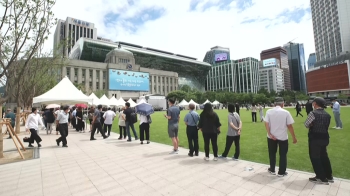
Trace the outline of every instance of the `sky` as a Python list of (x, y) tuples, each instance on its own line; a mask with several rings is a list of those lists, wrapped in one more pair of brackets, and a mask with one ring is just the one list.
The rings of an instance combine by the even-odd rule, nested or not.
[[(97, 30), (97, 35), (115, 41), (121, 41), (193, 57), (201, 61), (212, 46), (230, 47), (231, 59), (238, 59), (248, 57), (253, 57), (260, 60), (260, 51), (267, 49), (282, 46), (290, 41), (304, 44), (305, 52), (305, 60), (307, 61), (309, 54), (314, 52), (314, 43), (310, 5), (308, 0), (189, 0), (57, 0), (56, 4), (53, 9), (56, 18), (65, 20), (68, 16), (74, 18), (94, 23)], [(44, 50), (53, 50), (53, 34), (56, 27), (52, 27), (50, 35), (44, 46)]]

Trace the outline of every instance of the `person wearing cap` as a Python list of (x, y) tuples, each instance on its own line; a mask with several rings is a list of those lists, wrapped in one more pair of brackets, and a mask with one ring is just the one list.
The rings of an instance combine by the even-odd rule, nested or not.
[(273, 175), (276, 175), (275, 169), (276, 163), (276, 155), (278, 147), (280, 156), (278, 177), (282, 177), (289, 175), (286, 171), (287, 163), (288, 141), (288, 135), (287, 130), (289, 130), (293, 138), (293, 144), (297, 143), (297, 140), (295, 136), (293, 125), (294, 121), (289, 111), (283, 109), (284, 105), (284, 100), (280, 97), (275, 97), (275, 107), (267, 111), (264, 119), (267, 132), (267, 138), (269, 154), (270, 164), (270, 168), (268, 168), (268, 172)]
[(340, 106), (339, 102), (335, 99), (331, 102), (333, 102), (333, 106), (332, 107), (335, 120), (336, 124), (335, 128), (334, 126), (333, 128), (337, 129), (341, 129), (343, 128), (341, 119), (340, 118)]
[[(11, 119), (11, 125), (14, 129), (15, 128), (15, 124), (16, 116), (11, 110), (9, 107), (7, 110), (6, 116), (5, 114), (5, 118)], [(10, 133), (8, 139), (11, 139), (11, 136)], [(9, 133), (9, 130), (8, 131)]]
[(331, 119), (331, 116), (323, 109), (326, 108), (326, 101), (322, 98), (316, 97), (312, 103), (314, 110), (308, 115), (307, 119), (304, 124), (309, 130), (308, 136), (309, 140), (309, 154), (310, 158), (314, 171), (316, 175), (315, 177), (309, 178), (309, 181), (321, 184), (329, 185), (329, 182), (334, 182), (332, 174), (332, 170), (330, 160), (327, 153), (327, 147), (329, 144), (329, 135), (328, 131)]
[(101, 133), (103, 137), (103, 139), (109, 138), (108, 137), (107, 135), (106, 137), (104, 130), (102, 128), (101, 121), (101, 117), (102, 105), (98, 105), (97, 110), (96, 108), (94, 112), (93, 123), (92, 121), (93, 127), (93, 131), (92, 129), (90, 138), (91, 142), (93, 140), (97, 140), (94, 137), (96, 130), (97, 128)]

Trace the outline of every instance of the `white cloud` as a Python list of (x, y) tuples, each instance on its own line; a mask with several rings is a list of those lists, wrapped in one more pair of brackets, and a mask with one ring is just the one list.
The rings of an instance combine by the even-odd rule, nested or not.
[[(257, 0), (253, 1), (253, 6), (241, 12), (235, 2), (230, 3), (225, 10), (220, 10), (218, 5), (202, 11), (200, 9), (206, 2), (210, 1), (218, 3), (218, 0), (210, 0), (202, 1), (197, 7), (197, 11), (190, 11), (190, 1), (186, 0), (134, 0), (133, 6), (128, 6), (128, 0), (103, 0), (99, 1), (85, 0), (58, 0), (54, 8), (55, 17), (62, 19), (69, 17), (81, 19), (86, 21), (93, 22), (98, 30), (98, 35), (116, 41), (123, 41), (140, 45), (168, 51), (198, 58), (198, 60), (203, 60), (205, 53), (212, 47), (217, 45), (231, 48), (231, 59), (243, 58), (248, 56), (260, 59), (260, 52), (265, 49), (280, 46), (295, 38), (294, 42), (304, 43), (305, 51), (305, 59), (307, 60), (309, 53), (314, 52), (314, 44), (311, 15), (307, 13), (299, 23), (291, 21), (286, 23), (284, 17), (277, 17), (287, 11), (292, 11), (299, 8), (305, 9), (309, 7), (309, 1), (301, 0)], [(133, 32), (122, 24), (121, 20), (117, 20), (111, 25), (104, 26), (104, 18), (106, 14), (111, 12), (119, 14), (121, 18), (138, 16), (140, 10), (151, 6), (163, 7), (165, 10), (162, 17), (153, 21), (148, 21), (137, 27), (137, 30)], [(50, 38), (45, 45), (45, 49), (52, 49), (54, 27)], [(240, 23), (250, 19), (261, 19), (250, 23)], [(148, 14), (139, 18), (150, 18)]]

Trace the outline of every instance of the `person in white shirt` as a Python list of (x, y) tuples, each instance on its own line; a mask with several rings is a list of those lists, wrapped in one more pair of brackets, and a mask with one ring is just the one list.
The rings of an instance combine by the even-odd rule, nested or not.
[(103, 118), (105, 119), (104, 122), (104, 131), (107, 136), (107, 127), (108, 129), (108, 136), (110, 136), (110, 134), (112, 127), (113, 122), (115, 117), (116, 117), (116, 113), (115, 112), (110, 109), (112, 108), (108, 108), (108, 110), (104, 113)]
[(125, 120), (124, 120), (125, 118), (125, 114), (122, 112), (126, 109), (125, 108), (124, 106), (121, 111), (119, 113), (119, 119), (118, 126), (119, 124), (120, 138), (119, 136), (118, 140), (122, 140), (123, 138), (123, 132), (124, 134), (124, 139), (126, 139), (126, 129)]
[(283, 109), (284, 104), (284, 100), (280, 97), (275, 97), (275, 106), (273, 109), (269, 109), (266, 113), (265, 119), (264, 119), (267, 132), (268, 149), (269, 151), (270, 167), (268, 170), (269, 173), (275, 175), (276, 157), (277, 150), (279, 147), (279, 155), (280, 155), (278, 176), (281, 177), (287, 176), (288, 174), (286, 171), (287, 163), (288, 141), (288, 136), (287, 129), (289, 130), (293, 138), (293, 144), (297, 143), (297, 141), (292, 124), (295, 123), (289, 111)]
[(150, 134), (149, 134), (151, 118), (149, 114), (148, 116), (142, 115), (140, 113), (140, 124), (139, 128), (140, 132), (140, 138), (141, 144), (143, 144), (144, 138), (144, 134), (146, 134), (147, 145), (148, 144), (150, 144)]
[[(62, 112), (64, 110), (61, 110), (62, 108), (63, 107), (56, 109), (55, 113), (54, 111), (55, 119), (59, 118), (58, 117), (58, 114)], [(56, 124), (56, 134), (57, 136), (59, 132), (59, 128)]]
[(56, 121), (57, 125), (56, 125), (57, 127), (58, 125), (61, 136), (61, 137), (56, 140), (57, 146), (59, 146), (61, 141), (63, 143), (62, 147), (68, 147), (67, 144), (67, 139), (66, 139), (68, 135), (68, 128), (69, 108), (70, 107), (66, 106), (63, 109), (63, 111), (59, 113)]
[(32, 144), (35, 140), (38, 145), (38, 147), (42, 147), (41, 146), (40, 142), (42, 141), (40, 137), (37, 132), (38, 129), (39, 131), (39, 124), (42, 126), (44, 126), (43, 121), (42, 123), (41, 117), (37, 112), (37, 108), (32, 108), (32, 113), (28, 116), (25, 127), (27, 132), (31, 131), (31, 134), (29, 142), (29, 147), (34, 147)]

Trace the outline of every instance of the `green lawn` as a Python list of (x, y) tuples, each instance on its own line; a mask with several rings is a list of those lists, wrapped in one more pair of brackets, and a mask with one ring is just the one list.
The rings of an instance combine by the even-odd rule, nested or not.
[[(268, 164), (268, 155), (266, 135), (264, 124), (260, 122), (254, 123), (251, 122), (251, 112), (244, 109), (240, 111), (243, 124), (243, 126), (241, 137), (241, 152), (240, 159), (261, 163)], [(328, 147), (328, 152), (331, 160), (334, 176), (344, 178), (350, 179), (350, 167), (348, 167), (350, 160), (349, 152), (350, 146), (350, 131), (349, 133), (350, 122), (347, 118), (350, 114), (350, 108), (346, 108), (342, 107), (342, 120), (344, 128), (343, 130), (330, 129), (330, 144)], [(306, 118), (306, 114), (305, 110), (301, 111), (304, 117), (295, 117), (296, 113), (294, 109), (288, 109), (294, 118), (295, 122), (294, 127), (298, 143), (294, 145), (291, 141), (291, 135), (288, 156), (288, 168), (306, 171), (313, 172), (308, 153), (308, 140), (307, 133), (308, 131), (303, 124)], [(165, 112), (157, 112), (152, 115), (152, 122), (150, 132), (151, 141), (172, 145), (171, 141), (168, 137), (167, 128), (167, 121), (163, 116)], [(227, 110), (216, 110), (220, 118), (222, 124), (221, 131), (222, 131), (218, 138), (219, 154), (223, 152), (225, 146), (225, 142), (227, 129)], [(182, 120), (188, 111), (182, 111), (181, 114), (179, 137), (181, 147), (188, 148), (188, 144), (186, 134), (186, 127)], [(200, 133), (199, 138), (200, 151), (204, 152), (203, 147), (204, 144), (202, 136)], [(116, 121), (115, 119), (113, 129), (114, 132), (119, 132), (117, 119)], [(335, 126), (333, 115), (331, 109), (326, 109), (332, 116), (331, 127)], [(233, 156), (234, 150), (234, 145), (233, 145), (229, 154), (229, 156)], [(257, 114), (258, 122), (259, 120), (259, 114)], [(138, 132), (138, 126), (135, 126), (135, 127)], [(173, 149), (169, 145), (169, 150)], [(202, 111), (196, 111), (200, 113)]]

